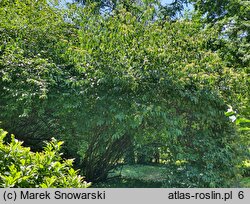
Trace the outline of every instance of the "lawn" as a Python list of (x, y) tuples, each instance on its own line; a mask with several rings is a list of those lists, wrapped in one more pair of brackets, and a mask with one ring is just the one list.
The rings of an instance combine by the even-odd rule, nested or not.
[[(110, 179), (105, 182), (101, 183), (93, 184), (92, 188), (93, 187), (103, 188), (101, 187), (109, 188), (162, 188), (164, 184), (167, 180), (166, 176), (167, 174), (167, 170), (165, 166), (161, 165), (124, 165), (119, 169), (110, 174)], [(237, 187), (249, 188), (250, 186), (250, 177), (243, 177), (239, 183), (239, 187), (237, 184)], [(116, 178), (111, 178), (114, 177)], [(231, 186), (234, 187), (236, 186)]]

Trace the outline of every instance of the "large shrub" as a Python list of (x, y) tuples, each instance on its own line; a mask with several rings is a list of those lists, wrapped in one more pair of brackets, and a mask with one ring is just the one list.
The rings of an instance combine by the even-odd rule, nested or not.
[[(41, 141), (48, 139), (51, 135), (59, 135), (66, 144), (65, 152), (68, 157), (78, 157), (78, 163), (88, 180), (97, 181), (106, 179), (109, 171), (115, 167), (131, 147), (138, 151), (139, 157), (141, 151), (151, 155), (157, 150), (166, 155), (168, 161), (173, 164), (178, 160), (185, 161), (182, 167), (182, 174), (196, 186), (203, 187), (216, 187), (227, 186), (229, 180), (237, 175), (236, 167), (240, 162), (239, 137), (232, 122), (224, 114), (228, 104), (237, 104), (238, 90), (247, 90), (244, 85), (246, 76), (241, 70), (228, 66), (226, 59), (222, 58), (214, 48), (219, 34), (212, 28), (206, 28), (197, 20), (188, 18), (172, 22), (154, 19), (154, 8), (148, 7), (139, 16), (121, 5), (110, 15), (97, 15), (91, 6), (82, 8), (72, 4), (70, 9), (58, 9), (43, 1), (9, 1), (5, 0), (0, 2), (0, 117), (2, 127), (12, 132), (34, 150), (40, 148)], [(184, 180), (178, 176), (180, 167), (173, 166), (173, 180)], [(189, 183), (185, 182), (182, 186), (190, 187)]]
[(89, 183), (85, 182), (81, 176), (72, 167), (73, 159), (64, 160), (61, 158), (60, 149), (63, 142), (57, 141), (53, 138), (51, 142), (47, 142), (45, 148), (44, 146), (44, 151), (35, 153), (30, 151), (30, 148), (22, 146), (22, 142), (19, 141), (14, 138), (14, 135), (11, 136), (11, 142), (7, 144), (4, 143), (4, 139), (7, 133), (0, 128), (0, 187), (19, 187), (23, 188), (34, 187), (50, 188), (54, 187), (61, 188), (66, 187), (85, 188), (89, 186)]

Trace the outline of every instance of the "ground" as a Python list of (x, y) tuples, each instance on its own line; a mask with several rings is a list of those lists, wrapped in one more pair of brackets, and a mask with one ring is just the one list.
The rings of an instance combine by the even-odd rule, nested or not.
[[(124, 165), (121, 169), (117, 170), (110, 175), (111, 177), (114, 176), (121, 176), (114, 179), (111, 179), (107, 181), (102, 183), (95, 184), (94, 183), (92, 187), (98, 187), (119, 188), (158, 188), (163, 187), (163, 185), (166, 180), (166, 169), (164, 166), (158, 165)], [(237, 185), (238, 186), (233, 186), (231, 187), (236, 187), (249, 188), (250, 186), (250, 177), (243, 177)]]

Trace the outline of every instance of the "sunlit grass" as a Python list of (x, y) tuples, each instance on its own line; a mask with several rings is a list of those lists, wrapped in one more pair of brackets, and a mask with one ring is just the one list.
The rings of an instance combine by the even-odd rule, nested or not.
[(161, 166), (140, 165), (139, 165), (125, 165), (121, 173), (121, 176), (125, 178), (136, 179), (147, 181), (161, 182), (165, 180), (166, 168)]
[[(120, 188), (124, 188), (122, 187), (129, 188), (160, 188), (164, 186), (164, 182), (168, 181), (167, 180), (167, 176), (168, 172), (166, 166), (162, 165), (141, 165), (137, 164), (135, 165), (125, 165), (120, 168), (122, 169), (118, 169), (110, 175), (110, 177), (117, 176), (119, 175), (120, 177), (111, 180), (107, 182), (96, 184), (98, 185), (93, 185), (93, 187), (99, 187)], [(250, 177), (243, 177), (237, 185), (237, 186), (238, 187), (249, 188), (250, 186)], [(178, 166), (179, 162), (177, 162)], [(236, 186), (232, 186), (232, 187), (236, 187)]]

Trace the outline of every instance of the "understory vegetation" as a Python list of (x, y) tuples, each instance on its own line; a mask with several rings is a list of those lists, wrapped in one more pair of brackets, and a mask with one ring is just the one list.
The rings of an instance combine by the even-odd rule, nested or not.
[[(248, 1), (234, 0), (213, 1), (177, 0), (165, 6), (158, 0), (92, 1), (78, 1), (70, 2), (39, 0), (1, 0), (0, 5), (0, 127), (14, 135), (16, 139), (1, 129), (0, 158), (0, 187), (88, 187), (91, 181), (93, 186), (108, 187), (222, 187), (249, 186), (249, 162), (250, 108), (249, 104), (250, 82), (250, 30), (249, 19), (250, 5)], [(194, 9), (188, 12), (183, 10), (188, 2)]]

